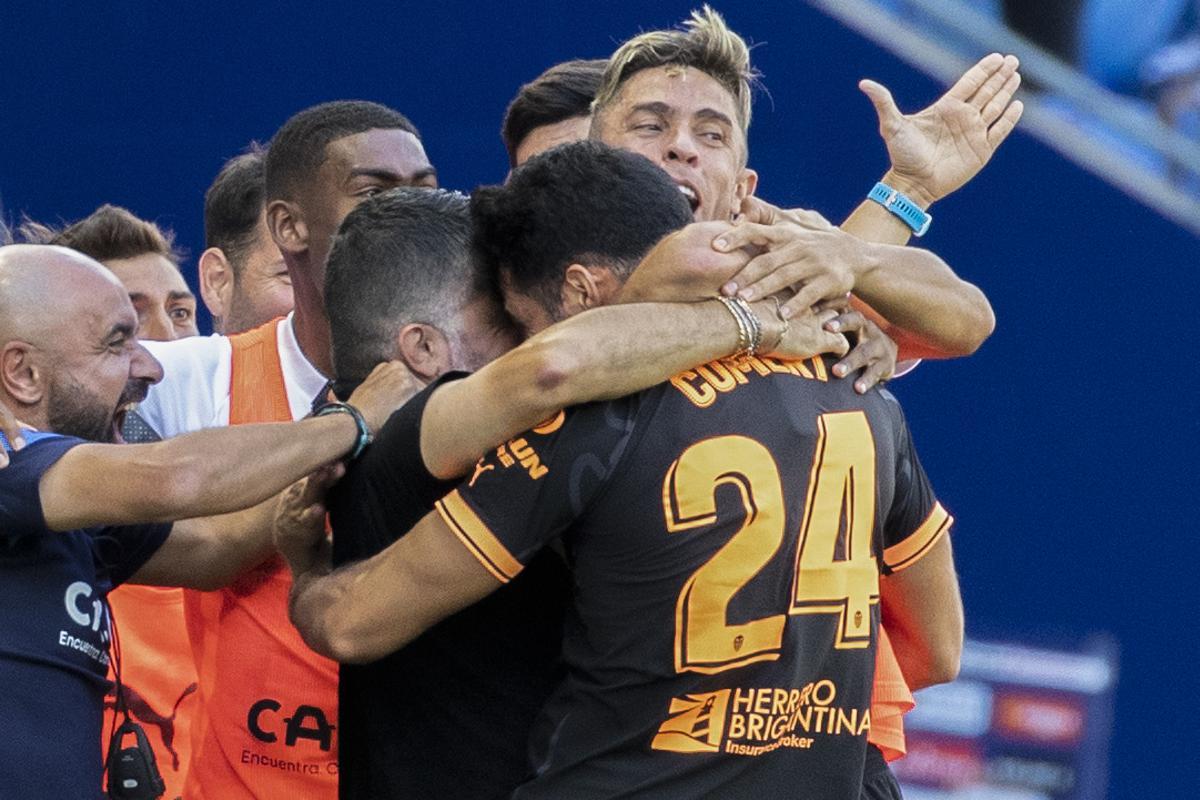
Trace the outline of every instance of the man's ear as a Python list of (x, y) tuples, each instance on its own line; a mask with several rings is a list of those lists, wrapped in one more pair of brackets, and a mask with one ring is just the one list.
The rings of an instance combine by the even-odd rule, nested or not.
[(748, 168), (743, 168), (735, 186), (735, 194), (736, 198), (735, 209), (740, 209), (743, 201), (747, 198), (753, 196), (757, 188), (758, 178), (756, 171)]
[(429, 383), (444, 373), (452, 369), (453, 356), (450, 345), (445, 335), (434, 326), (422, 323), (412, 323), (402, 327), (397, 336), (397, 356), (407, 365), (411, 372), (425, 383)]
[(221, 248), (212, 247), (204, 251), (198, 260), (199, 286), (203, 301), (213, 318), (217, 320), (227, 317), (231, 307), (231, 302), (235, 286), (235, 278), (233, 269)]
[(308, 250), (308, 234), (307, 227), (297, 206), (285, 200), (274, 200), (269, 203), (266, 209), (266, 222), (272, 238), (275, 243), (283, 253), (299, 254)]
[(561, 291), (562, 309), (565, 316), (569, 317), (586, 310), (613, 302), (620, 292), (621, 282), (617, 280), (612, 270), (606, 267), (589, 267), (579, 264), (571, 264), (565, 272)]
[[(0, 384), (8, 395), (24, 406), (35, 406), (44, 399), (47, 374), (43, 368), (33, 346), (23, 341), (11, 341), (4, 344), (0, 350)], [(13, 409), (14, 413), (19, 413), (20, 409)]]

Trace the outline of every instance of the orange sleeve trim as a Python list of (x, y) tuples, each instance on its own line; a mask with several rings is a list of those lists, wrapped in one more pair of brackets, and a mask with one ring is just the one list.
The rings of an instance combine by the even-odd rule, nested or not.
[(513, 556), (462, 497), (457, 489), (435, 504), (442, 518), (458, 538), (492, 575), (502, 583), (507, 583), (523, 570), (523, 565)]
[(952, 525), (955, 519), (937, 502), (927, 518), (912, 535), (884, 551), (884, 562), (891, 571), (896, 572), (910, 566), (924, 556)]

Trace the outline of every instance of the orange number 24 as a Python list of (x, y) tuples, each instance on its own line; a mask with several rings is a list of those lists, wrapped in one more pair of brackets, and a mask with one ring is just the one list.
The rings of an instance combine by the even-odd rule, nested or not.
[(878, 601), (878, 568), (870, 547), (875, 515), (875, 454), (873, 437), (865, 415), (860, 411), (822, 414), (818, 420), (818, 437), (800, 530), (790, 603), (777, 614), (733, 625), (727, 622), (730, 600), (774, 558), (784, 542), (786, 508), (777, 463), (764, 445), (748, 437), (732, 435), (708, 439), (691, 446), (670, 466), (663, 483), (663, 501), (667, 530), (673, 534), (712, 525), (717, 519), (716, 490), (723, 485), (735, 486), (740, 495), (745, 517), (739, 530), (686, 581), (676, 603), (675, 670), (713, 673), (779, 657), (787, 614), (837, 614), (839, 622), (835, 648), (868, 647), (871, 635), (870, 606)]

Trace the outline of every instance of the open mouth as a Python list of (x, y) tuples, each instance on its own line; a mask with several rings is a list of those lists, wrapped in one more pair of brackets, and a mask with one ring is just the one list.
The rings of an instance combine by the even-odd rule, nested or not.
[(137, 402), (131, 401), (120, 404), (113, 415), (112, 430), (112, 442), (120, 444), (125, 443), (122, 433), (126, 416), (137, 407)]
[(146, 398), (150, 384), (142, 380), (130, 380), (118, 401), (112, 420), (112, 441), (116, 443), (125, 443), (122, 432), (127, 415), (132, 411)]
[(698, 194), (694, 188), (689, 185), (683, 184), (677, 184), (679, 190), (688, 202), (694, 215), (700, 205), (700, 199)]

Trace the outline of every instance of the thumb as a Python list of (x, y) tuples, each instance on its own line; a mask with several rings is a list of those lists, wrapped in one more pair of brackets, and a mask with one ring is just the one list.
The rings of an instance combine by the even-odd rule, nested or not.
[(858, 83), (859, 88), (873, 104), (880, 122), (881, 131), (886, 135), (892, 132), (899, 126), (902, 115), (889, 90), (881, 84), (868, 79), (864, 79)]

